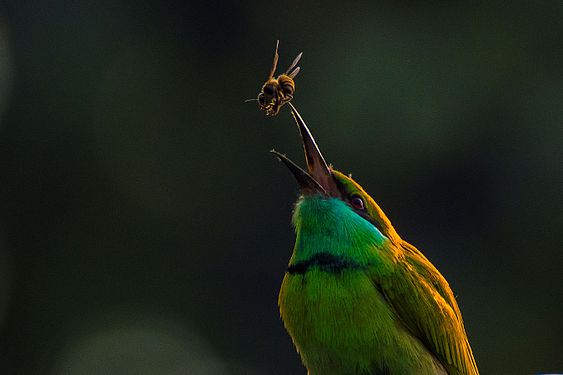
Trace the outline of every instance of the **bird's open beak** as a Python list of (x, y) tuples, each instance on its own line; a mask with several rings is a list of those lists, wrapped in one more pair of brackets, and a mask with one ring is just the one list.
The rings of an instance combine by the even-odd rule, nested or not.
[(274, 150), (270, 151), (287, 166), (294, 176), (301, 188), (302, 193), (307, 195), (318, 194), (335, 197), (340, 195), (339, 190), (334, 179), (330, 168), (327, 164), (318, 147), (312, 135), (298, 111), (291, 103), (288, 103), (299, 130), (303, 144), (307, 168), (307, 172), (297, 165), (284, 155)]

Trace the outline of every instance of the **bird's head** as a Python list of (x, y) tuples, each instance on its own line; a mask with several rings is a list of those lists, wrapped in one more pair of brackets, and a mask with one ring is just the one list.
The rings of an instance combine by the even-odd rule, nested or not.
[(300, 132), (306, 160), (307, 170), (301, 168), (283, 154), (273, 150), (271, 152), (288, 167), (298, 182), (302, 194), (296, 205), (293, 221), (297, 228), (304, 221), (316, 221), (316, 227), (324, 226), (327, 232), (338, 226), (338, 223), (344, 220), (352, 220), (358, 223), (364, 221), (374, 226), (380, 234), (384, 236), (392, 242), (399, 243), (401, 239), (382, 210), (369, 194), (355, 181), (350, 177), (336, 170), (327, 164), (318, 147), (310, 131), (299, 113), (293, 105), (289, 103), (292, 113)]

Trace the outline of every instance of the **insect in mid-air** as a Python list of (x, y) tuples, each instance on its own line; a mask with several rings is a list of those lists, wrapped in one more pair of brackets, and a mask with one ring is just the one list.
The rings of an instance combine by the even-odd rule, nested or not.
[(279, 57), (278, 52), (279, 40), (277, 40), (273, 64), (267, 80), (262, 87), (257, 99), (251, 99), (247, 101), (257, 100), (259, 105), (260, 110), (265, 111), (267, 116), (274, 116), (278, 114), (282, 106), (292, 100), (295, 90), (295, 84), (294, 79), (300, 71), (300, 67), (296, 66), (301, 58), (302, 52), (297, 55), (285, 73), (281, 74), (276, 78), (274, 78), (274, 74), (277, 67)]

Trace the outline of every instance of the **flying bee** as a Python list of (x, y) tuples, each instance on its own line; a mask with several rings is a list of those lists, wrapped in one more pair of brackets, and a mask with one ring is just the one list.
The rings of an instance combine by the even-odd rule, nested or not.
[(259, 105), (260, 110), (265, 111), (267, 116), (273, 116), (277, 115), (282, 106), (292, 100), (295, 90), (295, 84), (294, 79), (300, 71), (300, 67), (296, 66), (301, 58), (302, 52), (297, 55), (285, 73), (281, 74), (276, 78), (274, 78), (274, 74), (277, 67), (279, 57), (278, 52), (279, 40), (277, 40), (273, 63), (270, 73), (267, 80), (262, 87), (257, 99), (249, 99), (252, 100), (257, 100)]

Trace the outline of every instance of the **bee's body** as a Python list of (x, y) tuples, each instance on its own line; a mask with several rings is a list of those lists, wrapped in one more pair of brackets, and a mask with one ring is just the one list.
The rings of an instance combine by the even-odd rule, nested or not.
[(260, 110), (265, 111), (267, 116), (273, 116), (277, 115), (282, 106), (292, 100), (295, 89), (295, 84), (294, 79), (300, 70), (300, 67), (296, 67), (302, 55), (302, 52), (296, 57), (286, 72), (274, 79), (274, 74), (277, 66), (278, 58), (278, 49), (279, 41), (278, 41), (275, 52), (273, 66), (267, 81), (263, 86), (257, 98), (259, 104)]

